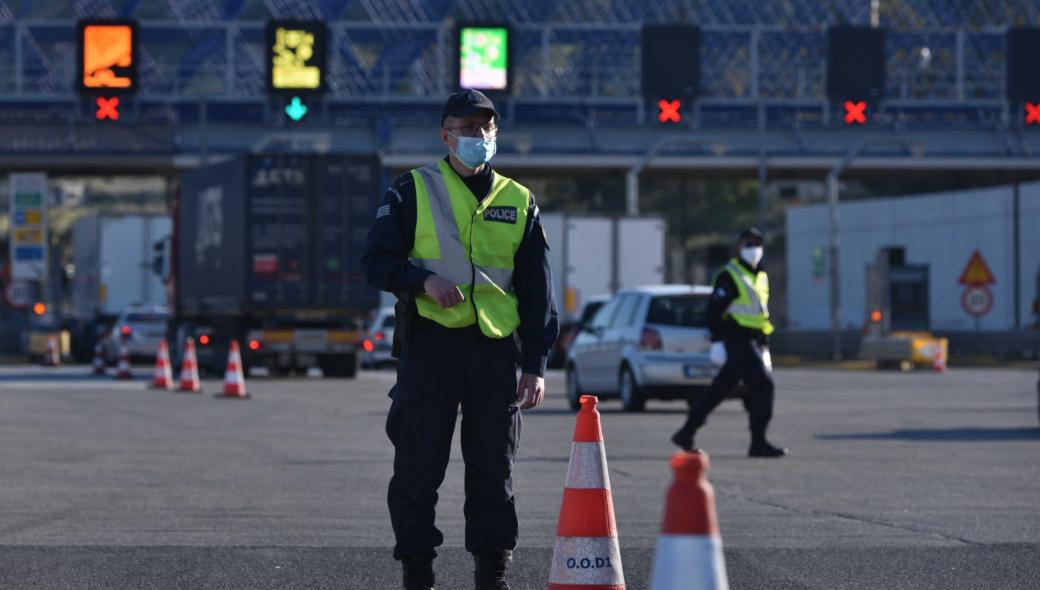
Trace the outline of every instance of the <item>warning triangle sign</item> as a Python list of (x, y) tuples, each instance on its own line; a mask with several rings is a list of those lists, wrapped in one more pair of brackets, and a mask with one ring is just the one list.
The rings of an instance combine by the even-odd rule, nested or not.
[(977, 249), (972, 255), (968, 263), (959, 280), (959, 284), (971, 286), (983, 286), (995, 284), (996, 280), (992, 272), (980, 253)]

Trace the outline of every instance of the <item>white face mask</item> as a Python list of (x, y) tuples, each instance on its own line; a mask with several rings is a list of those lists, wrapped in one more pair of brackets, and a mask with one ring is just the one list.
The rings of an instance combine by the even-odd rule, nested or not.
[(762, 246), (757, 246), (753, 247), (742, 247), (740, 251), (740, 255), (743, 260), (753, 267), (757, 267), (764, 255), (764, 250)]

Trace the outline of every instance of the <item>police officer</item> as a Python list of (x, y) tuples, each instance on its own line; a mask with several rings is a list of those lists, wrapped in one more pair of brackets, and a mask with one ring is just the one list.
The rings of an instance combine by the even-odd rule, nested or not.
[(506, 569), (519, 534), (512, 484), (512, 470), (520, 429), (520, 410), (536, 407), (543, 399), (546, 358), (559, 330), (547, 252), (548, 246), (533, 195), (524, 186), (494, 171), (489, 162), (495, 154), (499, 115), (489, 97), (469, 89), (451, 95), (442, 109), (440, 138), (449, 153), (445, 158), (398, 177), (384, 195), (362, 257), (363, 273), (371, 286), (398, 294), (396, 336), (401, 335), (397, 380), (387, 421), (387, 432), (395, 448), (394, 473), (389, 486), (388, 501), (396, 543), (393, 556), (402, 562), (406, 590), (434, 588), (432, 562), (444, 538), (433, 522), (438, 491), (445, 474), (459, 407), (462, 411), (461, 441), (465, 470), (465, 547), (474, 557), (477, 590), (507, 590)]
[(739, 257), (731, 260), (715, 277), (713, 291), (707, 313), (712, 342), (710, 352), (711, 361), (721, 367), (712, 384), (697, 397), (691, 406), (684, 426), (672, 436), (672, 441), (682, 449), (689, 450), (694, 447), (694, 434), (705, 423), (707, 417), (742, 379), (749, 390), (745, 403), (749, 415), (751, 435), (750, 457), (783, 457), (788, 450), (771, 445), (766, 438), (766, 430), (773, 413), (774, 388), (768, 337), (775, 330), (769, 320), (768, 306), (769, 290), (767, 273), (759, 267), (763, 254), (763, 233), (756, 228), (750, 228), (739, 234)]

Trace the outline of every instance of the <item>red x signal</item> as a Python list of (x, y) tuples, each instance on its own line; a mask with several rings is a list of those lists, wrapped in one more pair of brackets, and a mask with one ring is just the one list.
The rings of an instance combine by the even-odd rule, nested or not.
[(1028, 125), (1040, 125), (1040, 103), (1025, 102), (1025, 123)]
[(867, 105), (866, 101), (844, 101), (845, 114), (844, 121), (846, 125), (852, 125), (857, 124), (862, 125), (866, 124), (866, 111)]
[(677, 123), (681, 122), (681, 115), (680, 111), (682, 104), (679, 99), (672, 100), (660, 99), (658, 103), (659, 110), (658, 119), (660, 123)]
[(118, 97), (105, 98), (99, 96), (96, 100), (97, 107), (96, 116), (96, 120), (105, 120), (106, 118), (115, 121), (119, 120), (119, 116), (118, 107), (120, 102)]

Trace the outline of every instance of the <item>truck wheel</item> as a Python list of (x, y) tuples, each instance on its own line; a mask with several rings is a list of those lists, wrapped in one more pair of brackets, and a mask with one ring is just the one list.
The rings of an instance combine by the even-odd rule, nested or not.
[(286, 377), (290, 376), (292, 369), (291, 367), (284, 367), (277, 364), (277, 362), (272, 362), (267, 365), (270, 376), (275, 377)]
[(326, 356), (319, 358), (319, 366), (322, 372), (325, 377), (348, 378), (354, 378), (357, 374), (360, 362), (360, 356), (356, 353), (342, 355)]

